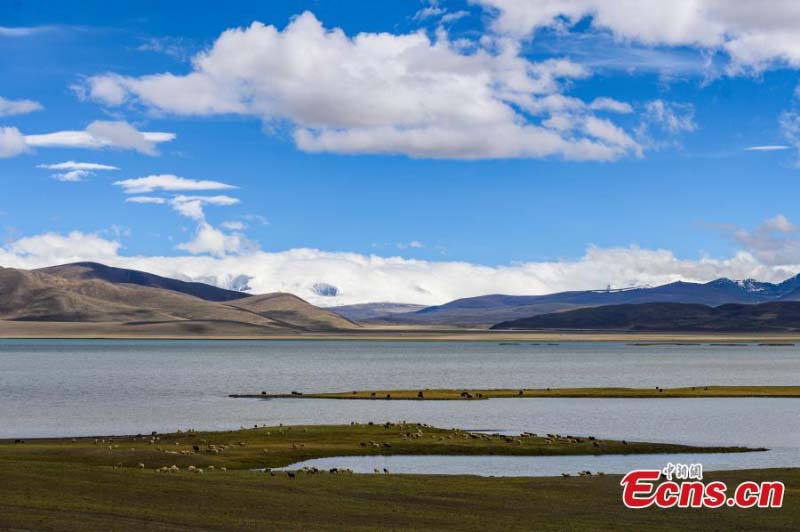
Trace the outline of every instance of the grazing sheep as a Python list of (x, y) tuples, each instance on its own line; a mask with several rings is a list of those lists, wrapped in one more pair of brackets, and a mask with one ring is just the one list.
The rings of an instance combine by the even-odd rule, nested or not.
[(561, 476), (565, 478), (570, 477), (571, 477), (571, 474), (567, 473), (562, 473)]
[(377, 468), (374, 468), (374, 472), (375, 474), (379, 474), (380, 472), (381, 471)]
[(296, 475), (295, 473), (290, 471), (291, 472), (287, 472), (287, 474), (288, 478), (293, 480), (296, 479)]
[(137, 467), (140, 469), (144, 469), (145, 467), (144, 463), (138, 463)]
[(383, 473), (385, 474), (389, 474), (389, 470), (387, 468), (383, 468)]
[(422, 399), (424, 398), (424, 395), (422, 391), (419, 391), (417, 395), (417, 398)]

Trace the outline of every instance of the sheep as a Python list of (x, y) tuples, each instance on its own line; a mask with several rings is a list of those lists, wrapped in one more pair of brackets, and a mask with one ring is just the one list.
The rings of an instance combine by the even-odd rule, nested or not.
[(383, 468), (383, 473), (385, 474), (389, 474), (389, 470), (387, 468)]
[(294, 480), (296, 479), (296, 475), (294, 472), (289, 471), (287, 474), (288, 478)]
[(423, 399), (424, 397), (424, 395), (422, 391), (419, 391), (417, 395), (418, 400), (419, 399)]
[(145, 464), (140, 462), (140, 464), (139, 462), (137, 466), (139, 469), (143, 469), (145, 468)]
[(571, 474), (567, 473), (562, 473), (561, 476), (565, 478), (571, 477)]

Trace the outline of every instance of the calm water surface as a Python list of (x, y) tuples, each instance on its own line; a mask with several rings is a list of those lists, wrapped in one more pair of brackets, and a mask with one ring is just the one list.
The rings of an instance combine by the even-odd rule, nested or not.
[[(410, 420), (447, 427), (506, 432), (554, 432), (678, 443), (765, 446), (773, 451), (713, 458), (720, 468), (800, 465), (800, 399), (557, 399), (493, 400), (477, 402), (409, 402), (229, 399), (227, 394), (241, 392), (307, 392), (358, 389), (448, 387), (680, 386), (713, 384), (796, 385), (800, 379), (800, 347), (657, 346), (647, 347), (608, 343), (575, 343), (556, 345), (504, 345), (476, 342), (217, 341), (0, 340), (0, 437), (24, 437), (115, 434), (174, 430), (178, 428), (225, 429), (264, 424), (338, 423), (354, 421)], [(610, 459), (625, 467), (645, 457), (580, 457), (583, 468), (614, 471)], [(525, 470), (532, 474), (552, 468), (568, 471), (567, 463), (544, 466), (550, 458), (527, 458), (506, 472)], [(388, 457), (392, 470), (430, 467), (423, 457)], [(459, 467), (478, 472), (472, 458), (459, 458), (462, 465), (437, 457), (444, 471)], [(502, 474), (503, 457), (481, 460), (485, 474)]]

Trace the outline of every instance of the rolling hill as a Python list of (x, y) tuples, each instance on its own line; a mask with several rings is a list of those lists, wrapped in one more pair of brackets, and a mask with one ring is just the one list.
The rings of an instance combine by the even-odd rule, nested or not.
[(687, 303), (714, 306), (730, 303), (753, 304), (775, 301), (800, 301), (800, 276), (796, 276), (778, 284), (766, 283), (753, 280), (736, 281), (724, 278), (705, 283), (676, 282), (656, 287), (607, 290), (573, 291), (534, 296), (489, 295), (459, 299), (443, 305), (429, 307), (410, 313), (392, 314), (371, 318), (371, 322), (394, 324), (445, 325), (475, 327), (487, 327), (500, 322), (520, 319), (538, 315), (597, 306), (648, 303)]
[(650, 303), (601, 306), (541, 315), (496, 324), (491, 329), (500, 330), (613, 331), (650, 332), (793, 332), (800, 331), (800, 302), (773, 302), (758, 304), (726, 304), (715, 307), (697, 304), (671, 303)]
[[(200, 332), (211, 330), (224, 333), (226, 329), (267, 334), (283, 331), (332, 331), (358, 328), (356, 324), (326, 310), (314, 306), (291, 294), (269, 294), (257, 296), (226, 291), (200, 283), (186, 283), (140, 272), (82, 263), (30, 271), (0, 267), (0, 320), (19, 322), (74, 323), (101, 323), (103, 331), (112, 330), (114, 323), (125, 329), (137, 328)], [(192, 294), (216, 298), (238, 296), (224, 301), (208, 300)]]
[(289, 324), (293, 327), (300, 327), (311, 330), (349, 329), (359, 327), (356, 323), (324, 308), (317, 307), (290, 293), (272, 293), (263, 295), (256, 295), (230, 302), (229, 305), (252, 312), (258, 315), (266, 317), (279, 323)]
[(136, 270), (117, 268), (93, 262), (79, 262), (43, 268), (36, 270), (43, 273), (74, 280), (101, 280), (117, 284), (132, 284), (149, 287), (166, 289), (197, 297), (209, 301), (229, 301), (246, 298), (250, 294), (229, 290), (198, 282), (189, 282), (163, 277), (153, 274)]

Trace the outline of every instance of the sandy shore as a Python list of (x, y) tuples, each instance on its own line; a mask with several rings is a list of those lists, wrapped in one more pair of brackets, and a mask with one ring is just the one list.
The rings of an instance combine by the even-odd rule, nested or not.
[(635, 344), (749, 343), (782, 344), (800, 343), (800, 333), (646, 333), (493, 331), (478, 329), (465, 329), (426, 327), (365, 327), (358, 329), (335, 332), (319, 332), (274, 330), (240, 323), (220, 322), (177, 322), (132, 324), (108, 322), (99, 323), (0, 321), (0, 338), (81, 339), (93, 338), (104, 339), (233, 339), (251, 340), (255, 339), (356, 340), (407, 341), (468, 341), (550, 343), (591, 341), (596, 342), (623, 342)]

